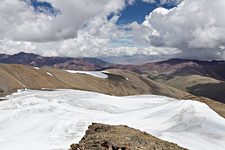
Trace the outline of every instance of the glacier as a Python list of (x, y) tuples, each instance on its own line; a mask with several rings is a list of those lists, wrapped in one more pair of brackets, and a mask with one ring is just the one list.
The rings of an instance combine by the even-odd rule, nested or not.
[(162, 96), (150, 95), (142, 95), (121, 97), (111, 96), (93, 92), (74, 90), (60, 90), (50, 91), (24, 90), (5, 97), (5, 101), (0, 102), (0, 149), (5, 150), (12, 150), (16, 149), (21, 150), (67, 150), (70, 144), (78, 142), (83, 137), (88, 126), (93, 122), (103, 123), (117, 125), (127, 125), (131, 127), (145, 131), (161, 139), (175, 143), (183, 147), (193, 150), (225, 150), (225, 119), (221, 117), (204, 103), (190, 100), (178, 100)]

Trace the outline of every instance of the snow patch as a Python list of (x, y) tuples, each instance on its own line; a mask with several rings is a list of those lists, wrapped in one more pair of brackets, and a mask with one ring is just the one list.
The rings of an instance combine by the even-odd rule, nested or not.
[(26, 87), (21, 81), (17, 80), (17, 82), (25, 88)]
[(35, 67), (34, 68), (38, 70), (41, 68)]
[(78, 71), (70, 70), (66, 70), (67, 72), (72, 73), (86, 74), (89, 75), (99, 78), (103, 78), (104, 79), (108, 78), (108, 75), (104, 74), (104, 72), (98, 71)]
[(47, 72), (46, 74), (53, 77), (53, 75), (51, 73)]
[(25, 90), (7, 97), (7, 101), (0, 102), (0, 145), (1, 149), (6, 150), (22, 149), (23, 150), (50, 150), (54, 149), (67, 150), (70, 144), (78, 142), (85, 133), (87, 128), (92, 122), (96, 122), (110, 124), (124, 124), (147, 132), (162, 139), (176, 143), (191, 150), (224, 150), (225, 144), (225, 119), (221, 117), (207, 106), (206, 104), (195, 101), (183, 100), (178, 100), (161, 96), (149, 95), (120, 97), (110, 96), (98, 93), (74, 90), (40, 91)]
[(103, 71), (100, 72), (104, 73), (111, 73), (109, 71), (103, 70)]

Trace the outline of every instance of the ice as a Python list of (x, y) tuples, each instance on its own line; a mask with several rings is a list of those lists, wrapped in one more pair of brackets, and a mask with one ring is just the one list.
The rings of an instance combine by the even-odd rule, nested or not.
[(46, 74), (53, 77), (53, 75), (51, 73), (47, 72)]
[(93, 76), (99, 78), (103, 78), (104, 79), (108, 78), (108, 75), (104, 74), (106, 72), (96, 71), (78, 71), (70, 70), (66, 70), (67, 72), (74, 73), (85, 74)]
[(147, 132), (162, 139), (176, 143), (181, 146), (185, 147), (192, 150), (224, 150), (225, 146), (225, 119), (221, 117), (207, 106), (206, 104), (195, 101), (187, 100), (178, 100), (161, 96), (149, 95), (120, 97), (110, 96), (98, 93), (74, 90), (39, 91), (33, 90), (24, 90), (6, 97), (8, 100), (0, 102), (0, 149), (5, 150), (12, 150), (16, 149), (21, 150), (67, 150), (70, 144), (77, 142), (84, 136), (85, 131), (90, 123), (94, 122), (118, 125), (119, 124), (127, 125)]

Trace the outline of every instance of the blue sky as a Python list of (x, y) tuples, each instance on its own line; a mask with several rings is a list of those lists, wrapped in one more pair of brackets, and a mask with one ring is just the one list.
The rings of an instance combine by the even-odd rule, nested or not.
[[(132, 5), (127, 5), (120, 13), (120, 17), (117, 22), (117, 25), (122, 25), (134, 22), (135, 21), (139, 23), (142, 23), (144, 20), (146, 15), (149, 15), (150, 11), (151, 12), (158, 7), (160, 7), (171, 8), (175, 6), (174, 4), (168, 4), (160, 5), (160, 4), (159, 0), (155, 3), (148, 3), (144, 2), (141, 0), (136, 0), (134, 4)], [(60, 11), (53, 7), (50, 3), (42, 1), (35, 0), (31, 0), (31, 3), (35, 11), (42, 13), (49, 13), (55, 15), (56, 15), (61, 12)], [(113, 15), (112, 13), (108, 18), (110, 19)]]
[(52, 15), (56, 15), (61, 12), (59, 11), (61, 10), (58, 10), (55, 8), (49, 3), (44, 1), (32, 0), (31, 0), (31, 4), (36, 12), (43, 13), (47, 13)]
[(136, 3), (132, 5), (128, 5), (123, 11), (122, 9), (121, 15), (117, 23), (118, 24), (125, 24), (130, 23), (136, 21), (139, 23), (143, 22), (146, 15), (147, 15), (153, 10), (157, 7), (157, 4), (147, 4), (146, 2), (138, 1), (136, 2), (134, 2)]
[(136, 2), (132, 5), (128, 5), (125, 9), (121, 11), (121, 15), (117, 23), (118, 25), (131, 23), (135, 21), (139, 23), (142, 23), (144, 20), (146, 15), (149, 15), (150, 11), (151, 12), (158, 7), (162, 6), (160, 7), (170, 8), (174, 7), (174, 4), (170, 4), (160, 5), (159, 2), (151, 4), (149, 3), (144, 2), (140, 0), (136, 0)]

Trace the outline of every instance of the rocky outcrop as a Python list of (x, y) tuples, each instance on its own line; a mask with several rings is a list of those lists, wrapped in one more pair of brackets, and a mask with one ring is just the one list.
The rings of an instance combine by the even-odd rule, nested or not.
[(93, 124), (89, 126), (87, 131), (85, 135), (78, 144), (72, 144), (70, 150), (185, 150), (185, 148), (180, 147), (176, 144), (161, 140), (145, 132), (142, 132), (138, 130), (121, 125), (117, 126), (94, 123)]

